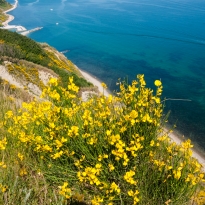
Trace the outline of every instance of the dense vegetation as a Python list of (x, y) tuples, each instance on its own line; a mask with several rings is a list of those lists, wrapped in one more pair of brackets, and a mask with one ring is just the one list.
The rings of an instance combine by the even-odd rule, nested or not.
[(49, 68), (53, 71), (60, 76), (63, 88), (67, 86), (67, 80), (69, 76), (74, 76), (75, 83), (80, 87), (88, 87), (92, 84), (88, 82), (83, 78), (79, 77), (78, 73), (71, 62), (66, 59), (60, 59), (59, 56), (54, 54), (54, 49), (50, 49), (48, 45), (45, 50), (44, 46), (25, 36), (23, 36), (15, 32), (7, 31), (9, 30), (0, 29), (0, 62), (7, 61), (14, 62), (12, 63), (17, 63), (21, 60), (25, 60), (45, 67)]
[(4, 0), (0, 0), (0, 5), (5, 4), (7, 2)]
[(191, 157), (191, 144), (189, 140), (178, 145), (170, 141), (168, 137), (169, 132), (164, 132), (162, 128), (166, 119), (163, 115), (163, 105), (160, 98), (162, 91), (161, 81), (155, 80), (156, 92), (145, 87), (144, 75), (138, 75), (130, 86), (125, 82), (119, 82), (120, 90), (116, 97), (112, 96), (106, 97), (104, 95), (92, 97), (86, 102), (82, 102), (78, 95), (79, 88), (73, 83), (73, 78), (69, 78), (68, 91), (59, 86), (56, 79), (51, 79), (48, 86), (43, 91), (42, 96), (43, 100), (38, 101), (34, 99), (31, 103), (23, 103), (22, 108), (17, 110), (14, 107), (11, 111), (1, 99), (0, 106), (4, 105), (1, 116), (0, 149), (0, 170), (1, 174), (0, 183), (0, 203), (13, 204), (69, 204), (80, 203), (98, 205), (104, 204), (111, 205), (129, 205), (133, 204), (148, 205), (167, 205), (204, 204), (204, 193), (203, 189), (204, 175), (197, 160)]
[(4, 8), (6, 6), (11, 5), (7, 3), (6, 0), (0, 0), (0, 8)]
[(11, 32), (5, 29), (1, 29), (3, 30), (0, 30), (0, 38), (4, 43), (5, 44), (1, 44), (0, 52), (1, 56), (5, 55), (14, 58), (24, 59), (32, 62), (46, 66), (47, 66), (50, 61), (47, 55), (40, 45), (31, 39), (21, 35), (15, 32)]

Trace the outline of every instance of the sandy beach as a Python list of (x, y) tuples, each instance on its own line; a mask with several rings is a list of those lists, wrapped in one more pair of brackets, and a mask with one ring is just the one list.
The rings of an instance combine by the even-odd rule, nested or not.
[[(99, 90), (102, 94), (103, 90), (103, 88), (100, 81), (96, 78), (92, 76), (86, 72), (79, 69), (82, 74), (86, 80), (92, 83), (93, 83), (93, 85), (97, 86)], [(203, 169), (205, 172), (205, 160), (204, 156), (203, 156), (199, 153), (197, 152), (196, 148), (194, 148), (192, 149), (193, 153), (192, 156), (198, 160), (201, 165), (202, 163)], [(183, 137), (179, 137), (175, 132), (173, 132), (169, 134), (170, 139), (177, 144), (179, 144), (184, 141), (181, 138)], [(108, 96), (112, 93), (107, 90), (104, 90), (104, 95), (106, 96)], [(166, 132), (169, 130), (165, 129), (165, 133)]]
[(98, 79), (93, 76), (92, 76), (86, 72), (79, 69), (81, 73), (87, 81), (91, 82), (93, 85), (98, 87), (99, 92), (104, 94), (104, 95), (108, 97), (111, 93), (108, 89), (104, 89), (101, 84), (102, 82), (101, 83)]
[(9, 24), (13, 19), (14, 21), (14, 16), (13, 16), (9, 14), (6, 14), (9, 12), (13, 10), (17, 7), (18, 3), (18, 0), (15, 0), (15, 2), (13, 6), (11, 6), (13, 7), (3, 12), (8, 18), (5, 22), (2, 23), (3, 26), (2, 29), (15, 29), (16, 31), (17, 32), (18, 32), (25, 36), (26, 35), (27, 35), (32, 32), (37, 31), (43, 28), (44, 27), (39, 27), (29, 30), (28, 31), (25, 27), (18, 25), (9, 25)]
[(5, 29), (7, 27), (9, 22), (11, 22), (14, 18), (15, 17), (9, 14), (6, 14), (9, 12), (13, 10), (17, 7), (18, 3), (18, 0), (15, 0), (15, 2), (13, 6), (11, 6), (13, 7), (3, 12), (5, 14), (8, 16), (8, 19), (4, 22), (2, 24), (4, 27)]

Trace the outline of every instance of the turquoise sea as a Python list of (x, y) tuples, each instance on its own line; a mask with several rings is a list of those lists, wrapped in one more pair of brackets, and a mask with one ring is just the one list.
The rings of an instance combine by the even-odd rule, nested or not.
[[(117, 90), (116, 83), (119, 78), (128, 77), (129, 80), (135, 79), (137, 74), (144, 73), (148, 86), (153, 87), (153, 81), (156, 79), (161, 79), (164, 85), (164, 97), (175, 99), (188, 99), (192, 101), (174, 100), (166, 102), (165, 113), (171, 110), (169, 122), (172, 125), (177, 122), (177, 128), (180, 132), (205, 149), (205, 0), (85, 0), (19, 0), (18, 7), (10, 13), (16, 17), (10, 24), (21, 25), (29, 29), (43, 26), (42, 30), (30, 34), (29, 37), (39, 42), (46, 42), (60, 51), (69, 50), (65, 55), (71, 60), (80, 68), (90, 73), (105, 82), (108, 86), (110, 90)], [(13, 0), (8, 1), (13, 4)]]

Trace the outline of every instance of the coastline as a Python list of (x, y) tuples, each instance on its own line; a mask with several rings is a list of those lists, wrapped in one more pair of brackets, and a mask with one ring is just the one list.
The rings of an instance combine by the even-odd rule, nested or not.
[(18, 4), (18, 0), (15, 0), (15, 2), (10, 9), (7, 10), (3, 12), (8, 18), (5, 22), (2, 23), (3, 27), (0, 28), (5, 29), (16, 29), (16, 31), (23, 35), (27, 35), (32, 32), (42, 29), (44, 27), (39, 27), (29, 30), (28, 31), (25, 27), (17, 25), (9, 25), (10, 22), (14, 20), (15, 17), (9, 14), (6, 14), (9, 12), (17, 8)]
[[(93, 85), (97, 86), (99, 90), (102, 94), (103, 91), (103, 88), (101, 84), (100, 80), (99, 80), (93, 76), (86, 72), (81, 70), (76, 66), (81, 73), (87, 81), (88, 81), (94, 84)], [(196, 158), (198, 161), (203, 167), (202, 168), (204, 172), (205, 170), (205, 153), (202, 154), (195, 146), (194, 144), (194, 147), (191, 149), (193, 153), (192, 152), (192, 157)], [(181, 134), (180, 133), (176, 133), (176, 130), (168, 135), (172, 142), (174, 142), (179, 145), (180, 144), (187, 139)], [(104, 94), (107, 98), (110, 95), (112, 95), (111, 90), (110, 92), (107, 88), (105, 91), (104, 89)], [(168, 132), (169, 128), (164, 128), (164, 132)]]
[(18, 2), (18, 0), (15, 0), (15, 3), (11, 6), (13, 7), (3, 12), (8, 18), (5, 22), (2, 23), (3, 26), (2, 29), (16, 29), (17, 32), (24, 32), (28, 30), (24, 27), (22, 26), (13, 25), (9, 25), (10, 22), (14, 20), (14, 16), (13, 16), (9, 14), (6, 14), (9, 12), (17, 8)]
[[(203, 171), (205, 171), (205, 153), (198, 148), (195, 144), (191, 143), (193, 145), (192, 152), (192, 157), (196, 158), (198, 161), (203, 167)], [(182, 134), (177, 132), (178, 131), (174, 131), (171, 133), (169, 133), (169, 136), (172, 142), (174, 142), (179, 145), (180, 144), (186, 140), (188, 139), (183, 135)], [(167, 132), (168, 132), (169, 128), (164, 128), (164, 131)]]
[(110, 91), (107, 89), (103, 88), (102, 84), (101, 86), (102, 82), (100, 80), (88, 73), (82, 70), (81, 70), (76, 66), (86, 80), (92, 83), (94, 86), (98, 87), (99, 92), (102, 93), (107, 97), (110, 95), (112, 95), (111, 91)]
[(9, 12), (13, 10), (17, 7), (18, 3), (18, 0), (15, 0), (15, 3), (11, 6), (13, 7), (3, 12), (7, 17), (8, 15), (8, 19), (4, 22), (2, 24), (4, 28), (6, 28), (10, 25), (8, 25), (13, 19), (14, 21), (14, 16), (13, 16), (9, 14), (6, 14)]

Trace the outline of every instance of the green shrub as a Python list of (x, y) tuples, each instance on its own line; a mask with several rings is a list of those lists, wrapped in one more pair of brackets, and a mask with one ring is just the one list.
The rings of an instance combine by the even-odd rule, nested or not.
[(143, 205), (178, 204), (188, 204), (199, 190), (202, 184), (204, 175), (197, 160), (191, 157), (191, 145), (189, 140), (179, 145), (169, 141), (168, 134), (163, 132), (163, 106), (160, 99), (162, 91), (161, 81), (155, 80), (156, 92), (145, 87), (144, 75), (138, 75), (130, 86), (123, 82), (119, 82), (120, 92), (115, 96), (106, 97), (102, 95), (91, 98), (86, 102), (77, 97), (78, 88), (73, 82), (73, 78), (69, 78), (68, 89), (61, 88), (55, 79), (50, 79), (50, 87), (45, 88), (42, 95), (47, 100), (24, 103), (17, 116), (11, 112), (7, 112), (5, 125), (16, 141), (16, 149), (21, 150), (23, 154), (18, 156), (20, 158), (28, 155), (34, 157), (38, 162), (35, 168), (27, 166), (21, 168), (20, 177), (26, 177), (30, 171), (39, 169), (47, 182), (51, 185), (58, 188), (59, 194), (64, 200), (64, 204), (80, 201), (95, 205), (102, 204), (139, 204)]

